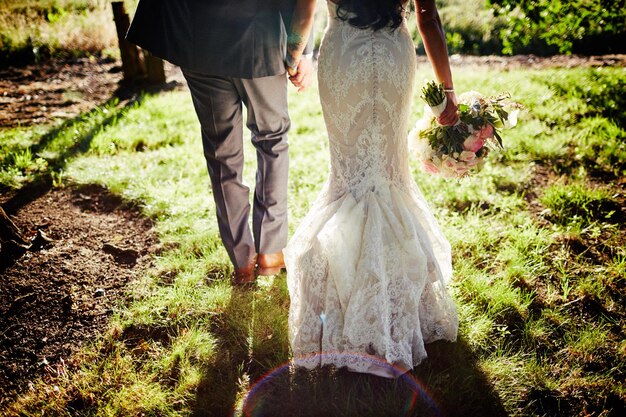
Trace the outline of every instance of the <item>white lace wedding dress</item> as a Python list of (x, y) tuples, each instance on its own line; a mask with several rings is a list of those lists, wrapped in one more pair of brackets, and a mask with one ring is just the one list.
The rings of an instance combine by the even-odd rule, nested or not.
[(407, 142), (408, 121), (413, 93), (416, 62), (413, 43), (405, 24), (396, 30), (360, 30), (336, 18), (335, 4), (328, 2), (329, 20), (320, 51), (318, 78), (320, 96), (330, 144), (330, 175), (320, 195), (298, 228), (285, 251), (291, 302), (289, 318), (290, 338), (295, 364), (310, 368), (327, 364), (390, 377), (398, 375), (397, 369), (408, 370), (426, 358), (425, 343), (441, 339), (454, 341), (457, 335), (458, 319), (455, 304), (445, 288), (451, 277), (451, 250), (409, 170)]

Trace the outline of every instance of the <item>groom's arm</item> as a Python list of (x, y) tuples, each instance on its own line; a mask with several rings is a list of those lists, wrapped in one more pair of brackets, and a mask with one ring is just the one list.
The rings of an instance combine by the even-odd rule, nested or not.
[(291, 27), (288, 36), (286, 63), (291, 82), (301, 91), (307, 88), (311, 84), (312, 62), (311, 57), (302, 55), (312, 53), (313, 47), (313, 36), (312, 31), (315, 8), (315, 0), (296, 0), (293, 16), (291, 22)]
[(296, 0), (287, 41), (287, 51), (286, 62), (290, 75), (294, 75), (298, 64), (303, 54), (312, 52), (311, 38), (315, 6), (315, 0)]
[(308, 41), (303, 52), (303, 56), (311, 56), (313, 55), (314, 47), (314, 39), (315, 41), (314, 34), (313, 25), (314, 21), (314, 17), (313, 15), (312, 26), (309, 36)]

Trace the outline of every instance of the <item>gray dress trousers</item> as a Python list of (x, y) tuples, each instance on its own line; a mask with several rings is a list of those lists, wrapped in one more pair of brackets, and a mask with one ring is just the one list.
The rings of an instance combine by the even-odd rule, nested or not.
[[(220, 235), (231, 260), (236, 268), (246, 267), (256, 253), (278, 253), (285, 247), (287, 239), (287, 204), (288, 148), (287, 135), (290, 125), (287, 107), (287, 82), (284, 63), (287, 35), (295, 0), (140, 0), (126, 39), (158, 56), (180, 66), (188, 83), (201, 128), (202, 141), (215, 202)], [(247, 110), (246, 126), (251, 132), (252, 142), (256, 149), (257, 171), (252, 207), (252, 232), (249, 225), (250, 205), (250, 191), (242, 181), (243, 159), (243, 105)], [(311, 40), (304, 53), (312, 51)]]

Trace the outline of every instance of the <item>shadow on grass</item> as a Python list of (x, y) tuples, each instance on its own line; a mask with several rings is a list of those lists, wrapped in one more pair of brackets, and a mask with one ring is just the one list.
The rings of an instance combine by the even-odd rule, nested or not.
[[(476, 358), (467, 343), (462, 339), (455, 343), (439, 342), (427, 345), (428, 358), (412, 372), (393, 380), (368, 374), (361, 374), (328, 366), (311, 370), (296, 367), (286, 361), (289, 349), (286, 340), (273, 347), (274, 359), (269, 358), (271, 350), (254, 343), (251, 328), (260, 317), (253, 317), (258, 313), (254, 306), (258, 301), (259, 292), (234, 289), (230, 304), (215, 330), (220, 340), (227, 340), (218, 347), (218, 354), (223, 356), (214, 367), (206, 368), (192, 405), (193, 416), (384, 416), (418, 416), (422, 417), (483, 415), (496, 417), (507, 415), (501, 401), (485, 375), (479, 368)], [(286, 325), (279, 332), (287, 334)]]
[(233, 287), (229, 304), (224, 312), (212, 322), (212, 332), (218, 336), (219, 343), (216, 349), (218, 357), (215, 362), (204, 370), (201, 380), (195, 392), (196, 398), (191, 402), (192, 416), (196, 417), (207, 416), (227, 416), (232, 415), (244, 373), (249, 366), (252, 358), (250, 352), (249, 323), (253, 322), (254, 291), (243, 288)]
[[(109, 100), (88, 112), (67, 120), (45, 133), (28, 149), (32, 155), (44, 154), (52, 150), (54, 156), (46, 159), (47, 164), (45, 169), (34, 176), (17, 190), (8, 192), (1, 206), (8, 215), (13, 215), (22, 208), (48, 193), (54, 184), (53, 178), (59, 175), (71, 160), (89, 151), (94, 137), (106, 127), (114, 124), (127, 113), (129, 109), (141, 103), (146, 94), (151, 94), (174, 89), (178, 85), (173, 82), (161, 85), (147, 86), (135, 86), (122, 84)], [(0, 254), (0, 272), (11, 266), (23, 255), (24, 251), (5, 251)], [(5, 191), (0, 187), (0, 192)]]
[(366, 374), (360, 374), (328, 366), (311, 371), (287, 365), (279, 368), (258, 381), (247, 394), (241, 415), (246, 416), (417, 416), (424, 417), (455, 416), (503, 416), (507, 415), (498, 397), (485, 376), (479, 369), (466, 343), (461, 340), (454, 344), (443, 342), (428, 345), (429, 358), (412, 372), (393, 380)]
[[(93, 139), (101, 130), (115, 123), (127, 113), (129, 109), (141, 103), (146, 95), (173, 90), (179, 85), (175, 81), (157, 85), (137, 85), (121, 84), (118, 88), (106, 102), (87, 112), (65, 121), (44, 134), (29, 149), (33, 155), (44, 153), (58, 141), (72, 142), (69, 146), (64, 147), (52, 158), (46, 158), (47, 168), (17, 190), (2, 204), (7, 214), (13, 214), (22, 207), (45, 194), (53, 186), (52, 176), (62, 171), (72, 159), (89, 151)], [(71, 140), (63, 139), (63, 135), (73, 134)]]
[[(63, 149), (53, 158), (47, 159), (47, 169), (17, 190), (13, 194), (3, 205), (6, 212), (13, 214), (21, 208), (45, 194), (49, 191), (53, 184), (52, 177), (53, 173), (61, 171), (68, 163), (72, 159), (88, 151), (95, 135), (104, 128), (112, 124), (125, 114), (128, 109), (140, 101), (140, 98), (127, 101), (123, 106), (115, 107), (119, 100), (116, 96), (105, 102), (102, 106), (68, 120), (44, 134), (39, 139), (30, 149), (33, 155), (43, 152), (62, 135), (71, 130), (78, 132), (81, 127), (92, 124), (85, 130), (78, 133), (73, 139), (73, 144)], [(101, 113), (107, 115), (96, 123), (90, 124), (92, 119), (98, 118)]]

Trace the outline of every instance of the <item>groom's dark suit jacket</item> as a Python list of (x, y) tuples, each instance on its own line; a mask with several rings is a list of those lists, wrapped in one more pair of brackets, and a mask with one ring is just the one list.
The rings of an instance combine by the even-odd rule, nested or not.
[[(210, 75), (240, 78), (257, 78), (285, 73), (284, 59), (286, 52), (286, 40), (295, 1), (291, 0), (140, 0), (126, 39), (157, 55), (187, 70)], [(311, 41), (305, 52), (311, 52)]]

